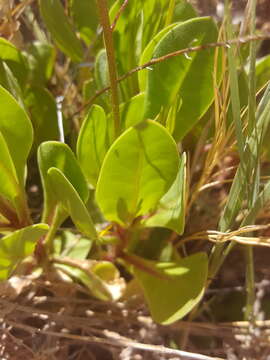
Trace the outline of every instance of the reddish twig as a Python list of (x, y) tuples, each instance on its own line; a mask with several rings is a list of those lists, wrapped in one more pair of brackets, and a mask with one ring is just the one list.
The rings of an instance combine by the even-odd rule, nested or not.
[[(233, 45), (240, 44), (245, 44), (249, 42), (254, 41), (264, 40), (270, 38), (270, 33), (262, 33), (264, 34), (245, 36), (247, 37), (242, 37), (230, 40), (223, 42), (210, 43), (182, 49), (176, 51), (157, 58), (155, 58), (146, 63), (136, 67), (132, 69), (117, 79), (117, 83), (121, 82), (135, 73), (145, 69), (169, 59), (178, 56), (183, 55), (187, 55), (188, 53), (211, 49), (212, 48), (218, 48), (229, 47)], [(88, 106), (92, 104), (98, 97), (109, 90), (110, 90), (110, 86), (108, 86), (98, 91), (84, 104), (74, 113), (73, 112), (72, 117), (77, 115)]]
[(117, 13), (111, 26), (111, 31), (115, 31), (114, 30), (116, 26), (117, 22), (119, 19), (122, 13), (125, 9), (128, 4), (128, 0), (124, 0), (124, 1)]

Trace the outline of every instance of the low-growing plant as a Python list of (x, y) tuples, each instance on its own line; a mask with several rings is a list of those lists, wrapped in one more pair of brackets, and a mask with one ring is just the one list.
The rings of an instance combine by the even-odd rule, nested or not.
[[(171, 324), (191, 312), (190, 318), (195, 318), (198, 304), (232, 248), (238, 243), (245, 244), (247, 271), (247, 296), (246, 319), (253, 319), (254, 292), (253, 245), (269, 246), (269, 240), (256, 238), (249, 233), (262, 229), (255, 225), (256, 217), (269, 199), (269, 184), (261, 180), (261, 158), (268, 151), (266, 140), (270, 121), (269, 66), (269, 57), (256, 61), (257, 43), (267, 35), (255, 35), (255, 0), (248, 2), (249, 21), (239, 35), (237, 27), (231, 25), (229, 1), (226, 5), (224, 21), (217, 24), (211, 17), (199, 17), (190, 3), (185, 0), (134, 1), (70, 0), (65, 9), (60, 0), (39, 0), (39, 16), (34, 5), (25, 8), (24, 26), (34, 21), (34, 42), (22, 51), (6, 39), (0, 38), (0, 154), (0, 230), (3, 235), (0, 242), (0, 278), (33, 274), (77, 281), (84, 285), (92, 296), (104, 301), (124, 298), (139, 284), (154, 320), (162, 324)], [(214, 180), (224, 163), (224, 158), (232, 153), (239, 154), (239, 161), (223, 212), (220, 203), (216, 202), (217, 228), (198, 233), (185, 235), (185, 226), (190, 220), (193, 208), (200, 195)], [(25, 191), (27, 160), (30, 169), (37, 159), (43, 192), (43, 210), (33, 215)], [(195, 239), (210, 240), (214, 245), (196, 250), (188, 244)], [(204, 143), (212, 144), (208, 152), (203, 150)], [(225, 175), (214, 186), (228, 180)], [(123, 276), (123, 267), (130, 276)]]

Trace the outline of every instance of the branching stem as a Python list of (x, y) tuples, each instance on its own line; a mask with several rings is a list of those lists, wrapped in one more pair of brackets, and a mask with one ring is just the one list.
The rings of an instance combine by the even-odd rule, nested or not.
[[(122, 76), (116, 79), (116, 82), (119, 83), (124, 80), (131, 76), (135, 73), (148, 68), (152, 66), (162, 62), (173, 57), (183, 55), (192, 52), (196, 52), (212, 48), (221, 47), (221, 48), (228, 47), (234, 44), (245, 44), (249, 42), (264, 40), (270, 38), (270, 32), (268, 33), (264, 33), (257, 35), (248, 36), (239, 38), (232, 39), (225, 42), (207, 43), (209, 44), (199, 45), (194, 47), (190, 47), (183, 49), (170, 53), (158, 58), (153, 59), (146, 63), (132, 69)], [(75, 112), (71, 116), (75, 116), (78, 114), (88, 106), (92, 104), (99, 96), (111, 89), (111, 86), (108, 86), (98, 91), (84, 104)]]

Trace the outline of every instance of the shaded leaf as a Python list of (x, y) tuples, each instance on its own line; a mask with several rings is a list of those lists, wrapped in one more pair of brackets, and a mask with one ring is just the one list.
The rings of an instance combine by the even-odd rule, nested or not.
[(43, 19), (55, 42), (60, 49), (75, 62), (81, 62), (83, 55), (83, 50), (82, 46), (80, 42), (76, 36), (71, 24), (68, 18), (65, 14), (63, 7), (60, 0), (39, 0), (41, 14)]
[[(203, 115), (211, 104), (214, 97), (214, 82), (213, 73), (215, 58), (215, 49), (208, 49), (208, 50), (192, 53), (187, 57), (183, 55), (174, 57), (155, 65), (152, 71), (148, 71), (145, 111), (145, 118), (149, 118), (154, 119), (163, 107), (168, 110), (179, 95), (181, 99), (181, 106), (177, 114), (173, 136), (179, 141), (195, 124)], [(215, 24), (212, 19), (208, 17), (202, 18), (195, 18), (179, 24), (168, 32), (158, 43), (151, 57), (156, 58), (181, 49), (193, 46), (217, 41), (218, 32)]]
[(193, 309), (195, 305), (199, 302), (203, 295), (204, 290), (207, 277), (208, 262), (206, 253), (199, 253), (185, 258), (176, 263), (156, 263), (149, 261), (145, 261), (145, 264), (153, 269), (156, 273), (161, 274), (154, 277), (145, 271), (134, 268), (134, 274), (142, 287), (152, 316), (154, 320), (165, 325), (170, 324), (182, 318)]
[(54, 254), (64, 257), (68, 256), (70, 258), (74, 259), (83, 260), (87, 258), (92, 247), (93, 243), (89, 238), (85, 238), (80, 235), (74, 233), (70, 231), (63, 231), (60, 236), (56, 237), (54, 240)]
[(8, 66), (11, 70), (17, 80), (22, 87), (26, 85), (25, 84), (28, 74), (26, 64), (22, 55), (20, 51), (11, 43), (5, 39), (4, 38), (0, 38), (0, 59), (5, 62), (6, 62)]
[(56, 264), (57, 267), (64, 270), (64, 272), (68, 274), (82, 283), (89, 289), (92, 295), (99, 299), (106, 301), (118, 300), (123, 293), (125, 289), (125, 284), (124, 279), (121, 278), (118, 270), (115, 265), (109, 262), (103, 261), (96, 261), (86, 260), (77, 262), (73, 260), (69, 265), (63, 264)]
[(180, 166), (177, 177), (169, 190), (160, 200), (154, 215), (147, 219), (144, 223), (145, 226), (164, 227), (168, 228), (178, 233), (178, 234), (182, 234), (184, 230), (185, 218), (185, 193), (186, 171), (186, 156), (187, 155), (183, 154), (181, 159)]
[(32, 43), (29, 49), (25, 55), (27, 59), (29, 68), (30, 69), (29, 73), (30, 79), (29, 79), (32, 84), (39, 85), (45, 85), (50, 78), (51, 77), (55, 60), (56, 52), (54, 48), (51, 44), (43, 42), (36, 41)]
[(71, 0), (71, 15), (73, 16), (74, 22), (76, 26), (79, 31), (81, 37), (88, 46), (92, 38), (95, 34), (97, 29), (98, 21), (98, 16), (96, 6), (96, 0)]
[(17, 100), (20, 105), (20, 106), (24, 107), (24, 104), (22, 90), (17, 80), (8, 65), (4, 62), (0, 62), (0, 83), (5, 89), (9, 91), (12, 96)]
[(62, 171), (65, 176), (72, 185), (79, 195), (83, 202), (87, 200), (89, 193), (87, 184), (81, 169), (74, 155), (69, 147), (65, 144), (54, 141), (49, 141), (41, 144), (38, 150), (38, 162), (43, 186), (44, 196), (44, 204), (43, 221), (46, 223), (53, 213), (57, 202), (54, 191), (51, 187), (48, 177), (48, 171), (52, 166)]
[(7, 145), (3, 136), (0, 131), (0, 152), (1, 156), (0, 167), (0, 192), (2, 197), (6, 199), (16, 208), (16, 201), (20, 195), (20, 187), (18, 183), (18, 180), (15, 168), (7, 146)]
[(34, 250), (37, 241), (40, 237), (45, 235), (49, 229), (48, 225), (44, 224), (37, 224), (35, 225), (29, 226), (14, 232), (13, 233), (2, 238), (0, 242), (0, 279), (2, 280), (7, 278), (18, 264), (26, 257), (32, 254)]
[(258, 90), (268, 82), (270, 78), (270, 55), (268, 55), (258, 60), (256, 64), (256, 84), (257, 90)]
[(194, 18), (198, 15), (197, 14), (195, 10), (191, 4), (185, 0), (177, 0), (176, 3), (173, 16), (173, 22), (177, 22), (184, 21), (189, 19)]
[(56, 103), (53, 97), (49, 91), (45, 88), (37, 86), (33, 86), (28, 88), (25, 97), (25, 104), (30, 114), (35, 136), (34, 139), (35, 146), (37, 146), (44, 141), (53, 140), (57, 140), (59, 133), (57, 121), (57, 108)]

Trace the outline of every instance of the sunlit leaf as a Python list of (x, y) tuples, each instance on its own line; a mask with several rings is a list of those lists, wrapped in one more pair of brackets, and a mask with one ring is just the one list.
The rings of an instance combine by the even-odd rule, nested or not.
[(108, 125), (106, 115), (103, 109), (99, 105), (94, 105), (90, 110), (87, 115), (82, 125), (78, 139), (77, 146), (77, 154), (78, 160), (87, 179), (93, 186), (96, 186), (97, 181), (103, 160), (107, 151), (109, 147), (108, 132)]
[(18, 181), (20, 185), (24, 184), (25, 167), (27, 158), (31, 148), (33, 139), (33, 132), (31, 123), (25, 112), (7, 90), (0, 86), (0, 130), (5, 140), (11, 157), (15, 167), (18, 178)]
[(85, 235), (92, 239), (97, 239), (97, 234), (93, 222), (89, 213), (85, 206), (83, 201), (78, 193), (72, 185), (60, 170), (56, 168), (50, 168), (48, 171), (48, 176), (51, 187), (54, 193), (55, 197), (61, 204), (70, 216), (77, 228)]
[(165, 194), (172, 184), (175, 179), (179, 166), (179, 158), (176, 144), (166, 130), (158, 124), (152, 121), (145, 121), (127, 130), (116, 140), (107, 153), (102, 166), (96, 192), (96, 199), (103, 212), (105, 217), (109, 220), (118, 222), (122, 224), (126, 224), (130, 222), (137, 216), (145, 214), (154, 210), (161, 197)]

